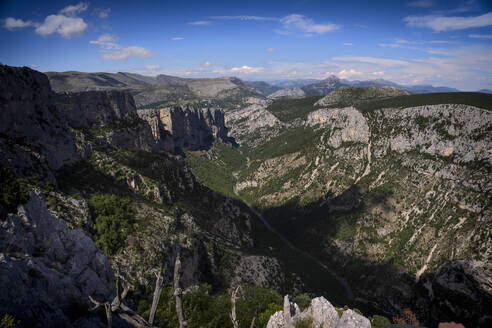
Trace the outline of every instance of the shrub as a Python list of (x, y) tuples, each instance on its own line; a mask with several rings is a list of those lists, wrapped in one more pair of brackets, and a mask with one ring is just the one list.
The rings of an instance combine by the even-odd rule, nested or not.
[(374, 315), (371, 319), (371, 326), (375, 328), (384, 327), (382, 326), (387, 326), (391, 325), (391, 321), (387, 318), (383, 316), (379, 315)]
[(274, 303), (270, 303), (264, 311), (259, 315), (258, 320), (259, 327), (266, 327), (267, 324), (271, 316), (278, 311), (282, 310), (282, 307)]
[(300, 307), (301, 311), (302, 311), (309, 307), (310, 303), (311, 303), (311, 299), (306, 293), (298, 295), (294, 298), (294, 302)]
[(19, 325), (21, 323), (15, 317), (9, 314), (5, 314), (1, 317), (0, 322), (0, 328), (13, 328)]
[(123, 197), (118, 197), (113, 194), (96, 194), (91, 196), (88, 202), (91, 214), (95, 224), (95, 229), (94, 233), (97, 246), (101, 248), (107, 255), (113, 255), (123, 246), (127, 236), (131, 233), (134, 214), (131, 204), (131, 200)]
[(295, 323), (295, 328), (312, 328), (314, 327), (313, 323), (313, 319), (309, 317), (305, 319), (299, 320)]
[(420, 323), (416, 317), (416, 315), (408, 308), (404, 308), (406, 309), (403, 309), (400, 316), (397, 316), (393, 317), (393, 322), (396, 324), (406, 324), (418, 326)]
[(18, 205), (23, 204), (30, 198), (27, 191), (14, 174), (11, 170), (0, 166), (0, 204), (6, 207), (9, 212), (15, 211)]

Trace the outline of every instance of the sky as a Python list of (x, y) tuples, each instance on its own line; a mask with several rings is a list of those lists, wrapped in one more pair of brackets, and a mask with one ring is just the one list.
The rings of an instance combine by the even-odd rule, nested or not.
[(475, 0), (455, 1), (451, 0), (333, 1), (286, 0), (280, 1), (234, 1), (144, 1), (44, 1), (0, 0), (0, 63), (14, 66), (28, 66), (40, 71), (130, 72), (148, 75), (164, 74), (185, 77), (236, 76), (245, 80), (310, 79), (323, 79), (333, 74), (343, 79), (354, 80), (384, 79), (403, 84), (426, 84), (454, 87), (464, 91), (492, 88), (492, 0)]

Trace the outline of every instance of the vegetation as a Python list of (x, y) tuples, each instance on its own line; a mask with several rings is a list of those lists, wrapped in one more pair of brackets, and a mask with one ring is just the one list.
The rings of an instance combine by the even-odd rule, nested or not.
[(492, 95), (483, 93), (469, 92), (451, 92), (449, 93), (437, 93), (417, 94), (401, 96), (398, 96), (386, 99), (380, 99), (373, 101), (363, 103), (356, 106), (361, 112), (368, 112), (382, 108), (402, 108), (428, 105), (449, 104), (462, 104), (469, 105), (485, 109), (492, 110)]
[[(184, 314), (188, 322), (188, 327), (192, 328), (211, 327), (227, 327), (232, 326), (229, 315), (231, 310), (230, 295), (223, 293), (213, 295), (211, 285), (201, 284), (194, 287), (188, 292), (183, 295), (183, 304)], [(248, 328), (254, 316), (257, 318), (255, 322), (257, 327), (265, 327), (271, 314), (281, 309), (280, 305), (282, 300), (281, 296), (274, 291), (262, 288), (250, 286), (246, 286), (236, 304), (236, 313), (241, 326)], [(178, 321), (172, 287), (162, 289), (159, 305), (157, 310), (155, 323), (159, 327), (178, 327)], [(144, 317), (148, 317), (150, 310), (150, 304), (145, 300), (141, 300), (138, 306), (138, 313)]]
[(0, 322), (0, 328), (13, 328), (20, 325), (20, 321), (18, 320), (13, 316), (9, 314), (5, 314), (1, 317)]
[(391, 325), (391, 321), (387, 318), (383, 316), (379, 315), (374, 315), (371, 319), (371, 325), (373, 328), (377, 328), (386, 326)]
[(294, 120), (298, 118), (305, 119), (310, 112), (315, 110), (314, 105), (315, 101), (316, 102), (323, 97), (321, 96), (310, 97), (297, 99), (293, 99), (283, 98), (275, 100), (266, 109), (274, 115), (280, 120), (284, 122), (289, 122)]
[(94, 233), (97, 246), (103, 250), (107, 255), (113, 255), (123, 246), (126, 239), (132, 230), (132, 226), (134, 215), (130, 198), (117, 197), (115, 194), (93, 194), (88, 201), (92, 217), (95, 223)]
[(305, 319), (299, 320), (295, 323), (295, 328), (312, 328), (314, 327), (313, 323), (313, 319), (310, 317)]
[(25, 187), (21, 182), (10, 169), (0, 166), (0, 204), (6, 207), (9, 212), (15, 211), (18, 205), (23, 204), (29, 199), (28, 193)]

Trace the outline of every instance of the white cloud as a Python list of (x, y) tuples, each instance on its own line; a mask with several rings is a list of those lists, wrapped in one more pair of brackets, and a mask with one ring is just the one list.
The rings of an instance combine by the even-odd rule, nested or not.
[(384, 47), (399, 48), (400, 46), (400, 44), (396, 43), (379, 43), (378, 45), (382, 47)]
[(314, 21), (302, 15), (296, 14), (291, 14), (280, 19), (280, 21), (283, 25), (286, 30), (297, 29), (307, 33), (315, 33), (320, 34), (332, 31), (340, 28), (340, 26), (335, 24), (317, 24), (313, 22)]
[(469, 38), (482, 39), (492, 39), (492, 34), (469, 34), (468, 36)]
[(81, 12), (86, 11), (88, 8), (88, 3), (81, 2), (76, 5), (70, 5), (60, 10), (59, 14), (64, 15), (70, 16), (74, 16)]
[(213, 19), (217, 19), (236, 20), (243, 20), (262, 21), (278, 21), (278, 18), (269, 17), (259, 16), (239, 15), (237, 16), (214, 16), (210, 18)]
[(349, 42), (344, 42), (343, 45), (346, 46), (353, 46), (353, 43)]
[(212, 66), (212, 63), (208, 61), (206, 61), (200, 66), (204, 67), (208, 67)]
[(247, 65), (239, 67), (234, 67), (230, 69), (230, 72), (234, 73), (245, 74), (261, 73), (264, 69), (263, 67), (254, 67), (246, 66)]
[(338, 73), (338, 77), (344, 79), (355, 76), (359, 76), (363, 74), (363, 73), (360, 72), (353, 69), (347, 69), (349, 70), (343, 69)]
[(275, 48), (269, 48), (265, 49), (265, 52), (272, 53), (275, 51)]
[(406, 61), (401, 60), (386, 58), (369, 57), (355, 56), (345, 56), (343, 57), (334, 57), (333, 60), (338, 61), (358, 62), (365, 63), (375, 64), (387, 67), (390, 66), (397, 66), (406, 65), (409, 63)]
[(29, 66), (30, 68), (34, 69), (38, 69), (40, 66), (36, 64), (33, 64)]
[(176, 41), (177, 41), (185, 39), (182, 37), (174, 37), (170, 39)]
[(68, 39), (74, 36), (78, 36), (84, 33), (88, 26), (82, 18), (73, 17), (69, 17), (62, 15), (50, 15), (45, 18), (45, 21), (37, 26), (35, 30), (36, 33), (42, 36), (50, 35), (54, 33), (58, 33), (63, 37)]
[(212, 22), (208, 21), (192, 21), (194, 22), (190, 22), (187, 24), (199, 26), (204, 25), (208, 25)]
[(111, 8), (95, 8), (93, 13), (98, 16), (98, 17), (103, 19), (108, 18), (111, 11)]
[(434, 15), (424, 16), (407, 16), (402, 20), (408, 24), (406, 25), (412, 27), (429, 28), (437, 32), (455, 30), (461, 30), (471, 28), (483, 27), (492, 25), (492, 12), (478, 16), (470, 16), (466, 17), (458, 16), (438, 16)]
[(147, 70), (157, 70), (161, 69), (161, 66), (157, 64), (158, 65), (146, 65), (145, 68)]
[[(89, 43), (99, 46), (104, 54), (102, 56), (103, 59), (115, 60), (119, 60), (126, 59), (129, 57), (134, 57), (147, 58), (153, 56), (153, 53), (149, 50), (145, 48), (139, 46), (135, 46), (123, 47), (116, 43), (119, 40), (116, 36), (108, 34), (101, 34), (97, 40), (89, 41)], [(150, 67), (153, 65), (147, 65)]]
[(30, 21), (23, 21), (22, 19), (18, 19), (11, 17), (9, 17), (4, 20), (4, 27), (8, 29), (9, 30), (13, 30), (19, 28), (19, 29), (22, 28), (32, 26), (34, 26), (34, 23)]
[(130, 46), (113, 52), (107, 53), (102, 56), (103, 59), (116, 60), (122, 60), (131, 57), (149, 58), (149, 57), (153, 56), (153, 53), (149, 50), (145, 48), (137, 46)]
[(118, 40), (115, 35), (106, 34), (104, 34), (99, 36), (97, 40), (89, 41), (90, 44), (100, 45), (103, 49), (117, 49), (121, 48), (118, 44), (114, 43)]
[(42, 23), (28, 21), (24, 21), (21, 19), (17, 19), (9, 16), (4, 22), (4, 27), (10, 30), (18, 28), (22, 28), (30, 26), (35, 27), (35, 32), (42, 36), (46, 36), (57, 33), (63, 37), (69, 39), (74, 36), (79, 36), (84, 33), (88, 26), (86, 22), (82, 18), (76, 17), (77, 14), (88, 9), (88, 4), (83, 2), (76, 5), (71, 5), (64, 8), (57, 14), (47, 16)]
[(434, 0), (418, 0), (416, 1), (409, 2), (408, 1), (407, 6), (413, 7), (428, 8), (434, 6), (435, 2)]

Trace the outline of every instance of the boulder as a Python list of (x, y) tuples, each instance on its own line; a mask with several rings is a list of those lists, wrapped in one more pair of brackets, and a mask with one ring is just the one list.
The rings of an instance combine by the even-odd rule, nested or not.
[(357, 313), (350, 309), (344, 311), (340, 319), (336, 328), (371, 328), (371, 324), (369, 320), (363, 316)]

